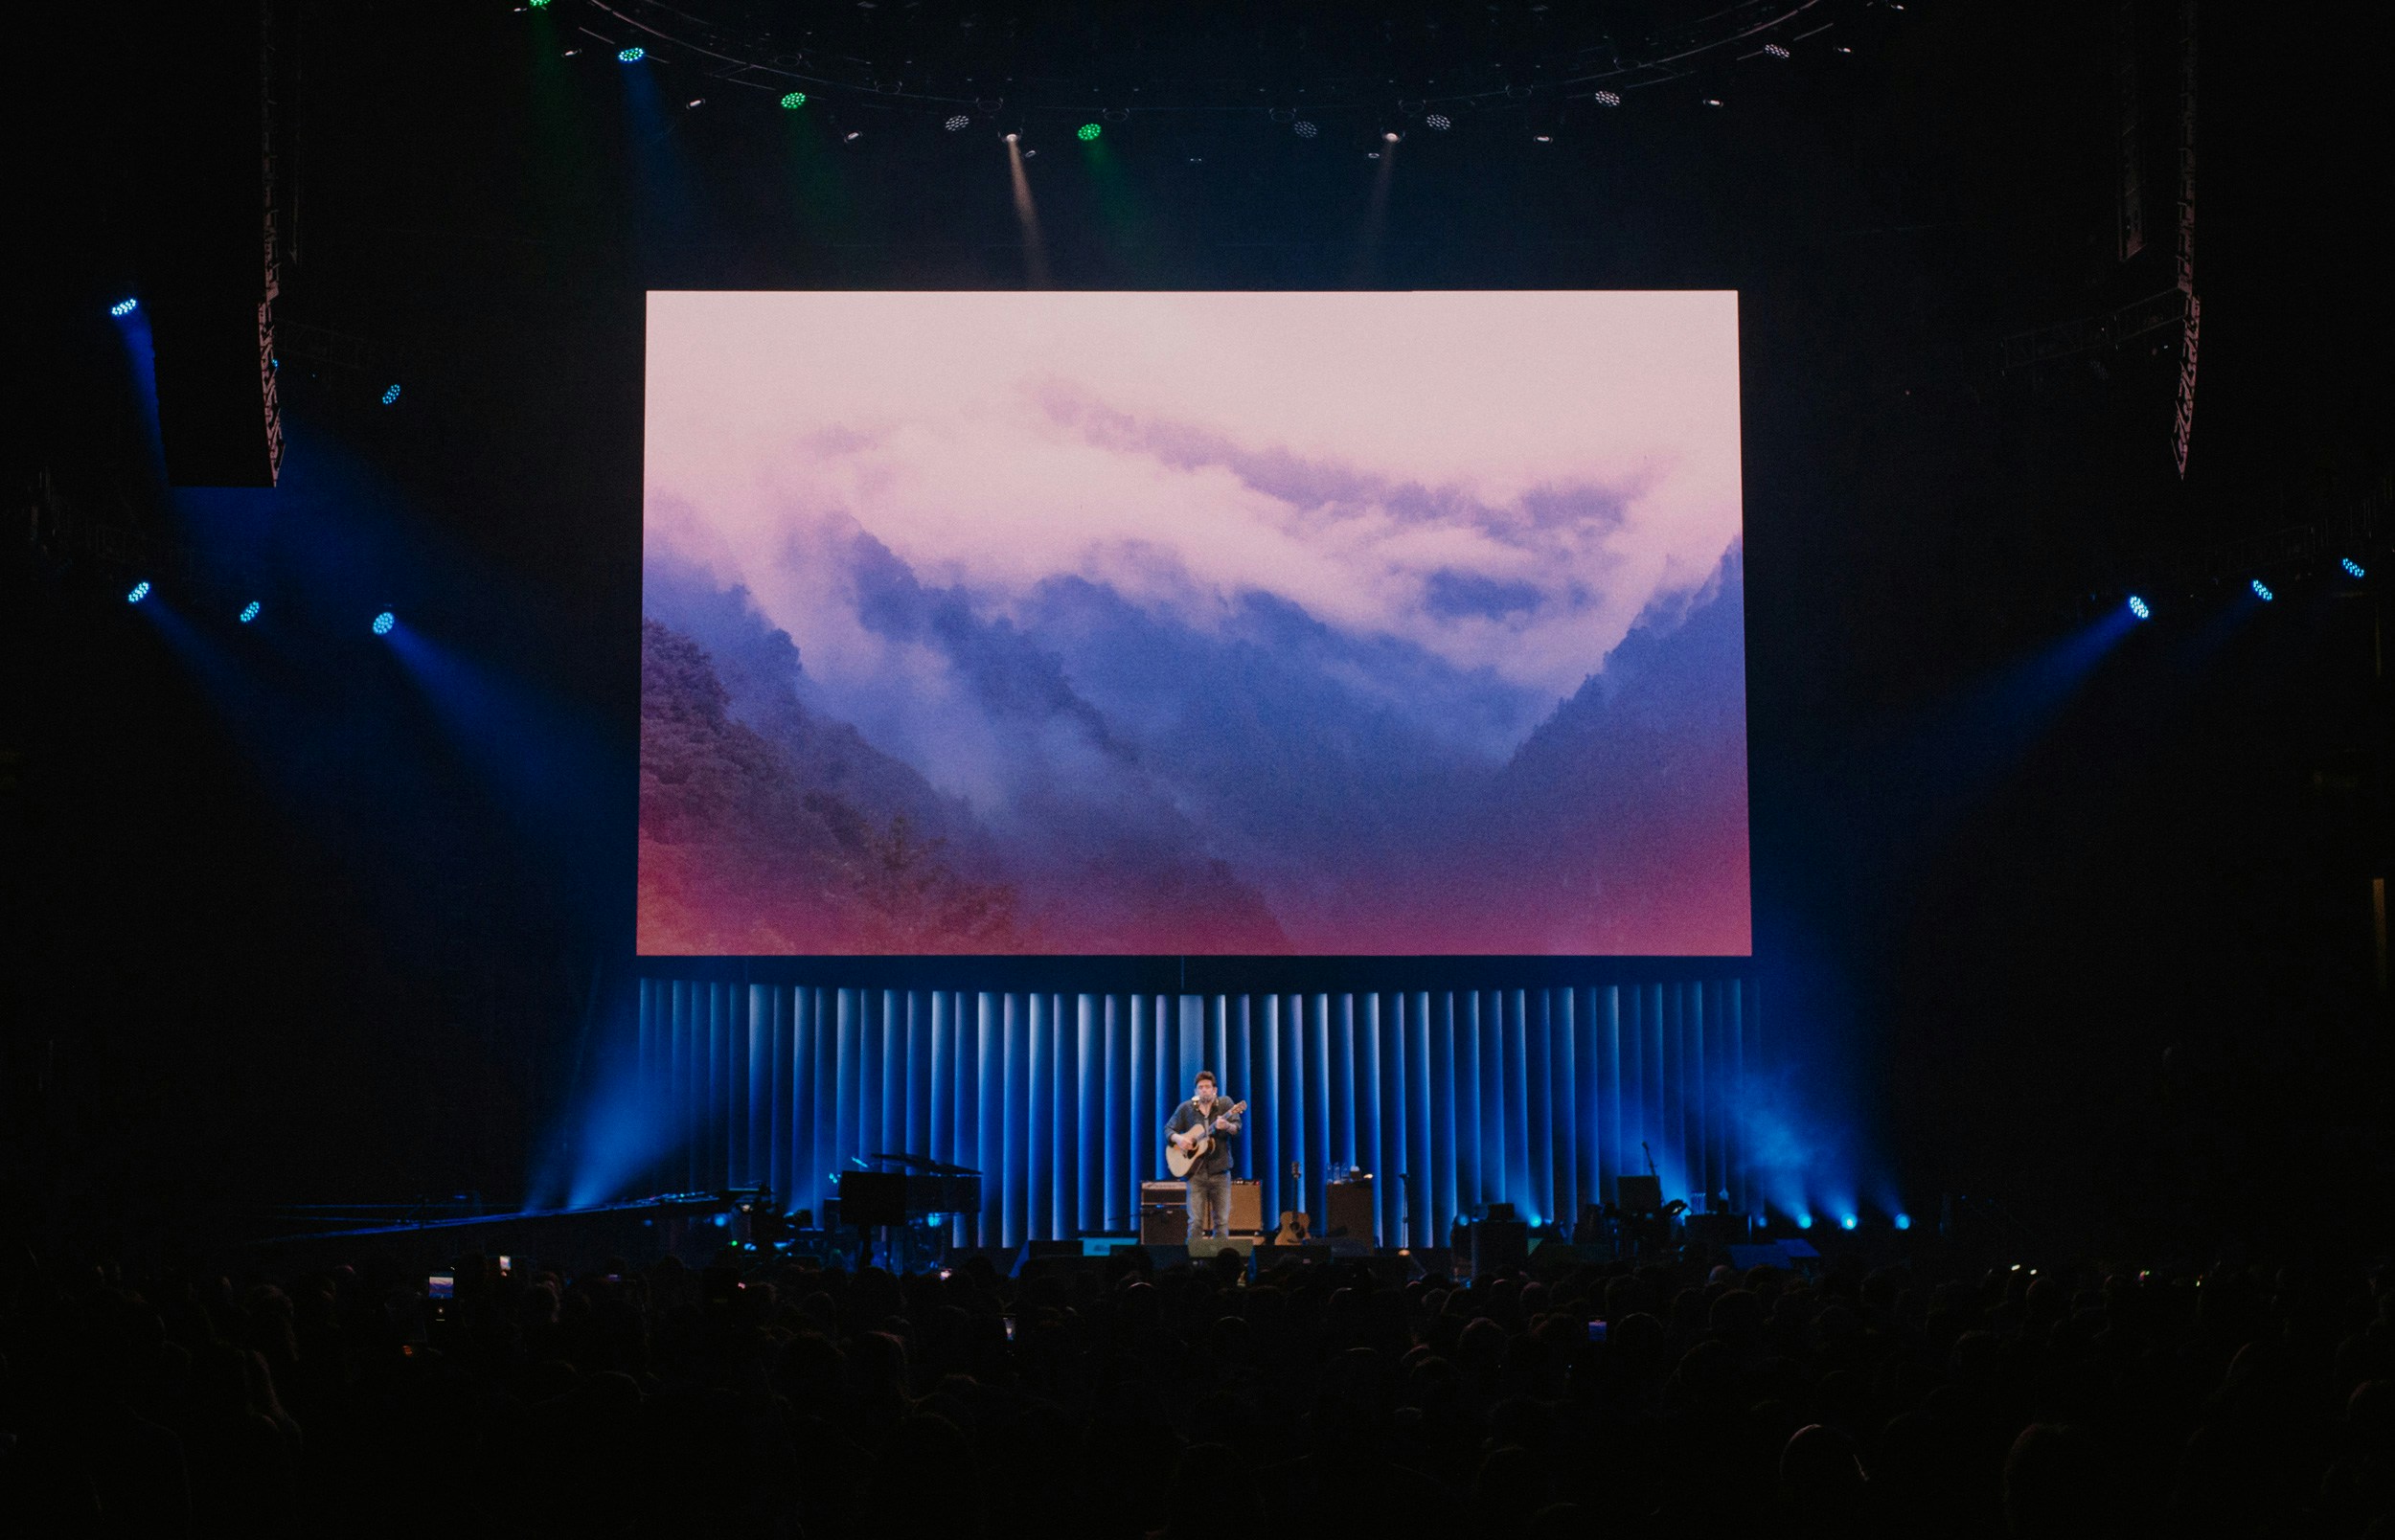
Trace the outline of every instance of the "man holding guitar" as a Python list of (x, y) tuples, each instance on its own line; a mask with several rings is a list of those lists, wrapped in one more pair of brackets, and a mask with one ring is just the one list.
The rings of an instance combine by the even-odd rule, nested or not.
[(1197, 1075), (1192, 1098), (1177, 1106), (1168, 1122), (1168, 1165), (1175, 1175), (1187, 1178), (1188, 1238), (1227, 1238), (1229, 1209), (1229, 1180), (1233, 1163), (1233, 1143), (1241, 1128), (1239, 1118), (1246, 1103), (1220, 1103), (1215, 1075), (1203, 1069)]

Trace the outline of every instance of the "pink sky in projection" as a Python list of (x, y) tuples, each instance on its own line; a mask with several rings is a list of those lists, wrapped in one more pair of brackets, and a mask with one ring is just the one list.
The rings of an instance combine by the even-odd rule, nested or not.
[[(929, 579), (1000, 593), (1076, 572), (1161, 601), (1200, 609), (1202, 595), (1259, 589), (1286, 596), (1335, 625), (1417, 641), (1463, 667), (1486, 666), (1561, 697), (1595, 668), (1656, 592), (1700, 581), (1739, 535), (1741, 519), (1736, 294), (1724, 291), (1613, 292), (1381, 293), (653, 293), (650, 299), (646, 471), (651, 553), (668, 549), (749, 583), (770, 612), (820, 610), (787, 556), (792, 533), (812, 515), (847, 512)], [(1487, 512), (1444, 518), (1398, 514), (1365, 497), (1306, 518), (1216, 466), (1188, 471), (1100, 445), (1056, 418), (1060, 400), (1399, 483), (1467, 495)], [(1441, 569), (1585, 592), (1593, 603), (1513, 619), (1430, 615), (1422, 601), (1426, 576)], [(1537, 529), (1521, 501), (1540, 487), (1588, 484), (1624, 499), (1619, 527)], [(863, 641), (843, 631), (817, 635), (775, 613), (825, 670)]]

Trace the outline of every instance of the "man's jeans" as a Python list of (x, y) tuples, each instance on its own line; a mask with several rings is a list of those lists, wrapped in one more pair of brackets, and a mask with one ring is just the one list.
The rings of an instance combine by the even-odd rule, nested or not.
[(1188, 1237), (1193, 1240), (1203, 1238), (1227, 1238), (1229, 1214), (1229, 1172), (1225, 1169), (1209, 1175), (1194, 1169), (1187, 1179)]

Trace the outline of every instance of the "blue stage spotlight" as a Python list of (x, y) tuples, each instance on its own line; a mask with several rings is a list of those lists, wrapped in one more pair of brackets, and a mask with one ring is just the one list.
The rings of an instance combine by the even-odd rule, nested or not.
[(1908, 1213), (1899, 1212), (1894, 1217), (1893, 1222), (1896, 1229), (1900, 1231), (1908, 1231), (1912, 1225)]
[(2151, 619), (2151, 608), (2140, 596), (2130, 595), (2127, 602), (2129, 610), (2140, 622)]
[(388, 406), (395, 403), (401, 394), (401, 388), (399, 384), (394, 383), (387, 388), (380, 397), (381, 404)]
[(239, 622), (245, 624), (253, 622), (261, 612), (261, 602), (252, 600), (240, 612), (238, 618)]
[(632, 46), (621, 50), (618, 55), (619, 61), (627, 63), (638, 62), (646, 57), (644, 47)]
[(1851, 1231), (1857, 1228), (1859, 1220), (1857, 1215), (1849, 1213), (1841, 1216), (1839, 1223), (1841, 1229)]
[(2249, 586), (2254, 595), (2265, 603), (2274, 600), (2274, 593), (2259, 578), (2250, 580)]
[(128, 603), (139, 603), (148, 598), (151, 592), (152, 586), (148, 579), (138, 581), (127, 593), (126, 600)]
[(396, 623), (396, 618), (393, 612), (386, 610), (376, 615), (372, 623), (373, 634), (379, 636), (389, 635)]
[(138, 299), (129, 297), (113, 304), (108, 310), (112, 317), (121, 318), (133, 312), (138, 306)]
[(1813, 1225), (1813, 1216), (1809, 1212), (1801, 1212), (1796, 1217), (1797, 1227), (1801, 1230), (1811, 1230)]
[(2350, 557), (2340, 558), (2340, 567), (2349, 576), (2357, 579), (2361, 579), (2366, 577), (2365, 569), (2359, 563)]

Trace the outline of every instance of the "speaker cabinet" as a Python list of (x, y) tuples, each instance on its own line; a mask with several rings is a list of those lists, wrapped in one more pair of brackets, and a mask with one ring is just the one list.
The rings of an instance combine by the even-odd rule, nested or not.
[(1368, 1247), (1374, 1244), (1377, 1233), (1375, 1191), (1372, 1177), (1364, 1176), (1327, 1184), (1325, 1190), (1325, 1222), (1318, 1233), (1328, 1238), (1343, 1238), (1359, 1241)]
[(166, 472), (171, 486), (274, 487), (282, 455), (275, 319), (282, 272), (284, 198), (278, 191), (277, 34), (261, 8), (162, 7), (149, 39), (177, 64), (148, 95), (163, 129), (154, 139), (155, 176), (141, 201), (147, 224), (143, 309), (151, 329), (153, 380)]
[(1471, 1225), (1471, 1260), (1474, 1277), (1481, 1277), (1494, 1271), (1522, 1269), (1527, 1261), (1529, 1225), (1521, 1220), (1484, 1219)]
[(1140, 1188), (1139, 1223), (1141, 1242), (1146, 1245), (1181, 1245), (1187, 1238), (1187, 1186), (1184, 1181), (1144, 1182)]

